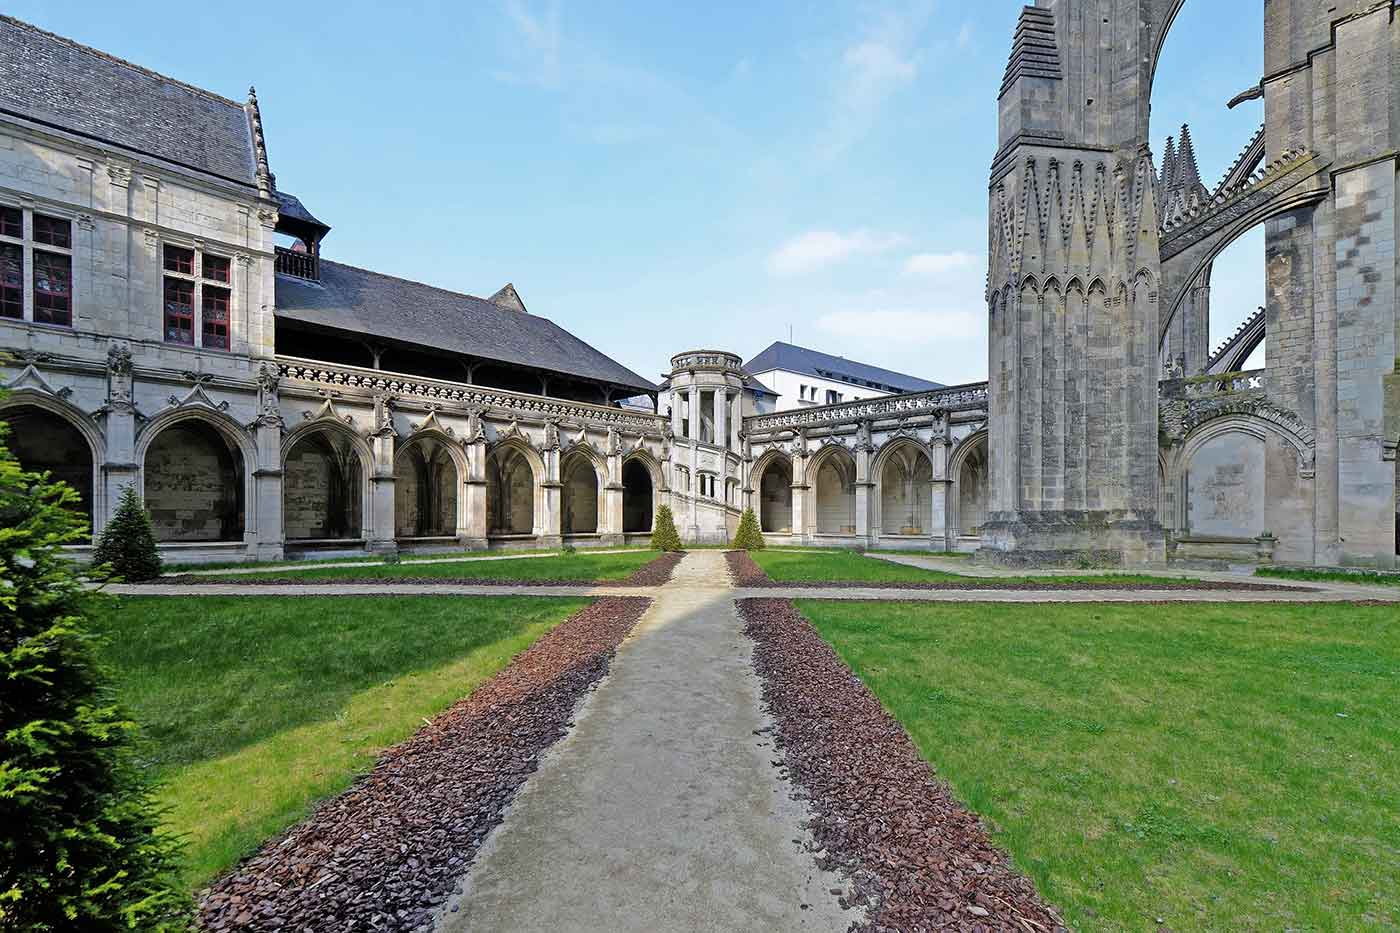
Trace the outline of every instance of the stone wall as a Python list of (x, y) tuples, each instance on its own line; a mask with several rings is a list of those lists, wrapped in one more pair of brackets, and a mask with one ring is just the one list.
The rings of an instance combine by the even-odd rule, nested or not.
[(171, 426), (158, 435), (147, 451), (144, 466), (144, 499), (158, 542), (178, 542), (242, 541), (244, 528), (243, 490), (244, 478), (241, 454), (231, 449), (213, 427), (197, 422), (183, 422)]

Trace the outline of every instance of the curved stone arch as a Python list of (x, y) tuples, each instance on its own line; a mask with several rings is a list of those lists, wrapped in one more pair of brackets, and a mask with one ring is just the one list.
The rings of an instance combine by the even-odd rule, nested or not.
[[(757, 497), (756, 512), (759, 518), (761, 530), (765, 533), (779, 534), (792, 532), (793, 492), (791, 488), (793, 477), (793, 459), (780, 447), (771, 447), (752, 462), (749, 474), (750, 495)], [(786, 494), (783, 501), (770, 504), (764, 502), (762, 484), (763, 478), (774, 465), (779, 463), (783, 464), (787, 471)], [(782, 518), (786, 518), (786, 525), (782, 524)]]
[(1110, 293), (1108, 283), (1101, 277), (1096, 276), (1084, 291), (1086, 297), (1091, 295), (1096, 291), (1104, 295), (1105, 301)]
[(1062, 296), (1066, 293), (1064, 288), (1062, 287), (1058, 275), (1051, 274), (1044, 282), (1042, 288), (1042, 297), (1053, 291), (1058, 296)]
[(62, 397), (36, 389), (24, 387), (7, 390), (0, 402), (0, 421), (4, 421), (5, 409), (28, 407), (39, 409), (61, 419), (78, 433), (88, 446), (92, 465), (92, 474), (90, 478), (90, 505), (93, 537), (97, 535), (105, 524), (108, 511), (105, 484), (101, 481), (102, 469), (107, 455), (105, 435), (88, 414)]
[[(561, 453), (559, 461), (560, 499), (560, 527), (563, 534), (596, 534), (602, 530), (605, 513), (605, 490), (611, 481), (607, 461), (596, 449), (586, 443), (578, 442), (571, 445)], [(587, 463), (593, 470), (593, 490), (591, 510), (585, 507), (581, 513), (585, 516), (592, 515), (591, 530), (578, 528), (573, 517), (576, 503), (574, 493), (569, 484), (574, 465), (581, 462)], [(583, 525), (591, 524), (585, 519)]]
[(1038, 295), (1040, 294), (1040, 284), (1036, 277), (1033, 273), (1026, 273), (1021, 278), (1018, 291), (1022, 293), (1029, 287), (1034, 292)]
[[(948, 461), (947, 476), (949, 481), (947, 509), (947, 524), (950, 531), (950, 540), (955, 542), (958, 536), (967, 533), (962, 527), (963, 484), (962, 473), (969, 459), (980, 450), (990, 457), (990, 434), (987, 428), (982, 428), (965, 437), (951, 452)], [(990, 481), (987, 492), (990, 497)]]
[(546, 527), (544, 511), (546, 507), (544, 485), (548, 478), (548, 467), (540, 452), (521, 436), (511, 434), (487, 445), (485, 460), (485, 467), (487, 482), (487, 506), (488, 536), (500, 536), (500, 532), (492, 528), (490, 519), (493, 507), (490, 492), (493, 463), (498, 463), (504, 453), (514, 453), (520, 456), (530, 468), (532, 476), (532, 527), (530, 533), (538, 535)]
[[(371, 480), (374, 474), (374, 455), (366, 439), (350, 425), (332, 417), (308, 419), (284, 435), (279, 452), (280, 462), (283, 472), (283, 537), (286, 541), (287, 511), (285, 506), (287, 483), (287, 467), (289, 456), (301, 442), (320, 434), (344, 440), (354, 454), (360, 470), (360, 479), (359, 537), (370, 535), (373, 512)], [(392, 528), (385, 535), (392, 538)]]
[(664, 500), (663, 496), (667, 491), (667, 485), (665, 481), (665, 473), (659, 460), (649, 451), (639, 448), (628, 453), (622, 457), (620, 481), (622, 485), (624, 526), (622, 531), (628, 534), (629, 514), (629, 495), (627, 487), (627, 473), (629, 465), (638, 464), (646, 471), (651, 483), (651, 497), (652, 527), (654, 527), (654, 516), (657, 509)]
[(908, 454), (912, 464), (906, 465), (906, 475), (910, 475), (910, 483), (914, 481), (911, 474), (918, 470), (912, 463), (921, 458), (928, 467), (928, 481), (922, 500), (916, 487), (911, 491), (915, 494), (911, 512), (918, 521), (919, 536), (932, 534), (933, 522), (931, 487), (935, 460), (931, 449), (917, 438), (902, 436), (891, 439), (882, 445), (873, 459), (870, 467), (875, 491), (872, 501), (873, 516), (871, 526), (876, 534), (904, 534), (902, 530), (898, 532), (885, 532), (885, 513), (887, 494), (885, 483), (887, 469), (901, 454)]
[[(1224, 236), (1189, 267), (1190, 273), (1183, 278), (1170, 294), (1170, 305), (1163, 307), (1159, 322), (1159, 348), (1166, 340), (1170, 326), (1199, 279), (1213, 269), (1213, 263), (1242, 238), (1277, 215), (1293, 209), (1297, 206), (1287, 201), (1288, 207), (1277, 210), (1261, 210), (1230, 226)], [(1164, 283), (1169, 277), (1167, 271), (1173, 260), (1168, 260), (1162, 264)], [(1188, 258), (1189, 254), (1182, 253), (1180, 258)]]
[(1234, 404), (1226, 404), (1213, 407), (1195, 416), (1189, 416), (1184, 423), (1185, 433), (1177, 463), (1185, 465), (1204, 442), (1217, 435), (1232, 430), (1257, 431), (1262, 438), (1271, 433), (1288, 443), (1299, 456), (1299, 474), (1305, 478), (1312, 478), (1315, 460), (1315, 441), (1311, 430), (1290, 412), (1257, 399)]
[(168, 429), (187, 422), (195, 422), (211, 428), (240, 456), (242, 477), (242, 502), (244, 509), (242, 539), (246, 542), (257, 541), (256, 516), (256, 482), (254, 474), (258, 464), (256, 441), (246, 427), (224, 412), (202, 405), (169, 408), (161, 412), (143, 424), (137, 435), (134, 450), (134, 458), (137, 465), (138, 484), (142, 494), (143, 501), (147, 499), (147, 459), (151, 448), (159, 437)]
[(1207, 363), (1206, 372), (1210, 374), (1221, 374), (1241, 371), (1248, 360), (1267, 340), (1267, 315), (1261, 311), (1251, 316), (1232, 337), (1213, 353)]
[[(446, 451), (455, 471), (456, 480), (453, 485), (454, 503), (452, 511), (453, 533), (458, 534), (469, 525), (468, 505), (465, 487), (470, 476), (469, 459), (460, 439), (437, 427), (421, 427), (395, 446), (394, 457), (394, 473), (398, 477), (401, 458), (409, 456), (415, 448), (430, 442), (436, 443)], [(399, 537), (398, 498), (402, 491), (398, 479), (395, 485), (395, 536)]]
[[(805, 475), (811, 507), (805, 520), (808, 534), (848, 534), (844, 529), (857, 525), (855, 487), (857, 479), (857, 462), (852, 450), (834, 441), (825, 444), (811, 456), (805, 470)], [(823, 530), (823, 505), (821, 475), (823, 468), (830, 466), (841, 474), (842, 486), (840, 492), (841, 499), (837, 504), (826, 503), (828, 518), (836, 508), (849, 513), (849, 523), (842, 523), (840, 531)], [(845, 488), (846, 475), (850, 478), (851, 489), (848, 493)]]
[(1161, 57), (1171, 30), (1178, 16), (1185, 4), (1186, 0), (1166, 0), (1161, 23), (1157, 31), (1151, 56), (1148, 62), (1149, 72), (1149, 79), (1146, 95), (1150, 113), (1150, 104), (1152, 93), (1155, 87), (1155, 80)]

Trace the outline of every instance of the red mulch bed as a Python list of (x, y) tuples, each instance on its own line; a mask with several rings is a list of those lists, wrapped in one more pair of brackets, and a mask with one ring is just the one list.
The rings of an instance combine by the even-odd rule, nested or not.
[(1305, 587), (1242, 582), (1204, 581), (1187, 582), (1166, 579), (1156, 583), (1103, 581), (1099, 582), (1065, 582), (1049, 578), (1028, 582), (1011, 582), (992, 578), (927, 582), (905, 581), (884, 582), (868, 581), (774, 581), (745, 551), (729, 551), (726, 555), (730, 573), (736, 587), (744, 588), (799, 589), (862, 589), (1051, 591), (1057, 590), (1166, 592), (1183, 590), (1200, 591), (1236, 591), (1313, 592), (1317, 590)]
[(198, 915), (200, 929), (223, 931), (403, 931), (423, 927), (461, 879), (486, 836), (501, 820), (516, 791), (536, 768), (539, 755), (568, 731), (579, 700), (604, 676), (616, 649), (651, 602), (640, 598), (609, 598), (596, 601), (550, 631), (467, 698), (456, 703), (404, 743), (386, 751), (369, 775), (339, 796), (322, 804), (310, 818), (271, 842), (204, 893)]
[(581, 580), (540, 580), (497, 578), (428, 576), (421, 577), (405, 576), (384, 577), (375, 576), (316, 579), (300, 575), (273, 578), (251, 579), (244, 575), (215, 578), (205, 576), (181, 575), (158, 578), (151, 583), (189, 585), (209, 584), (258, 586), (263, 585), (325, 585), (346, 584), (441, 585), (557, 587), (561, 588), (606, 586), (645, 587), (662, 585), (670, 580), (675, 567), (684, 555), (679, 553), (664, 553), (636, 570), (627, 577), (619, 581)]
[(870, 905), (865, 928), (876, 931), (1013, 931), (1039, 933), (1064, 929), (1062, 922), (1039, 897), (1031, 881), (1017, 872), (993, 842), (978, 817), (959, 804), (918, 753), (907, 734), (786, 599), (746, 599), (739, 602), (747, 633), (756, 641), (754, 664), (763, 682), (764, 701), (777, 723), (775, 741), (784, 748), (792, 779), (809, 797), (814, 817), (811, 828), (833, 867), (847, 870)]
[(748, 552), (741, 551), (727, 551), (725, 555), (729, 572), (735, 586), (739, 588), (747, 588), (771, 586), (776, 585), (761, 567), (753, 561)]

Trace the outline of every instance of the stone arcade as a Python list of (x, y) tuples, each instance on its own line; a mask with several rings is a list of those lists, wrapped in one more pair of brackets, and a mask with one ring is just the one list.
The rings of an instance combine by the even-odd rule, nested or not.
[[(346, 266), (320, 256), (330, 227), (275, 183), (255, 94), (240, 104), (0, 17), (0, 326), (3, 414), (20, 460), (73, 483), (98, 532), (127, 484), (142, 492), (168, 557), (181, 560), (274, 559), (292, 551), (619, 543), (649, 533), (656, 506), (669, 503), (687, 540), (723, 541), (751, 505), (774, 543), (978, 550), (998, 562), (1233, 560), (1396, 566), (1399, 417), (1396, 171), (1400, 132), (1400, 29), (1394, 0), (1268, 0), (1264, 7), (1265, 75), (1238, 99), (1263, 98), (1266, 123), (1214, 190), (1202, 183), (1189, 130), (1169, 142), (1158, 165), (1149, 146), (1150, 95), (1158, 57), (1184, 0), (1042, 0), (1022, 13), (1000, 97), (1000, 135), (989, 187), (989, 382), (781, 411), (736, 355), (714, 349), (679, 353), (660, 388), (527, 309), (512, 285), (483, 300)], [(1234, 240), (1260, 224), (1268, 230), (1267, 305), (1213, 354), (1208, 348), (1211, 264)], [(1268, 335), (1268, 369), (1237, 371)]]

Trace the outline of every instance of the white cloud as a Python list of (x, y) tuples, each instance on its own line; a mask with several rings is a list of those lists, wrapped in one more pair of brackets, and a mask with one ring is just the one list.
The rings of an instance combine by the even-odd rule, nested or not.
[(982, 338), (986, 329), (985, 317), (978, 312), (963, 310), (874, 309), (870, 310), (846, 310), (827, 313), (817, 319), (817, 328), (835, 337), (862, 340), (896, 341), (901, 344)]
[(904, 264), (904, 272), (908, 275), (931, 277), (945, 277), (950, 273), (975, 268), (980, 261), (979, 257), (965, 251), (954, 251), (945, 253), (920, 253), (909, 257)]
[(971, 21), (967, 21), (962, 24), (957, 36), (956, 43), (958, 48), (966, 48), (971, 45), (973, 37), (973, 25)]
[(920, 56), (918, 44), (932, 11), (932, 3), (927, 0), (915, 0), (905, 8), (884, 10), (867, 23), (858, 39), (843, 50), (834, 79), (832, 109), (824, 137), (818, 147), (818, 154), (825, 158), (836, 157), (869, 132), (878, 119), (887, 100), (918, 77)]
[(536, 13), (525, 0), (504, 0), (503, 11), (512, 25), (521, 67), (514, 71), (496, 71), (496, 79), (512, 83), (535, 84), (548, 88), (558, 87), (560, 82), (562, 37), (560, 0), (550, 0)]
[(895, 234), (880, 234), (858, 229), (849, 235), (833, 231), (811, 231), (789, 240), (769, 256), (768, 271), (777, 276), (791, 276), (809, 273), (846, 260), (858, 255), (872, 255), (898, 248), (905, 239)]

